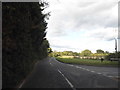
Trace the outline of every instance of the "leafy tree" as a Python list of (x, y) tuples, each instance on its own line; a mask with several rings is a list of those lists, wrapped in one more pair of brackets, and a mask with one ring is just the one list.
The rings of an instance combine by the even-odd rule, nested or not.
[(36, 61), (44, 58), (47, 57), (48, 53), (47, 50), (49, 47), (49, 43), (46, 38), (45, 40), (46, 33), (47, 23), (45, 20), (45, 19), (48, 15), (49, 14), (44, 14), (41, 12), (45, 9), (42, 7), (46, 6), (46, 2), (45, 4), (44, 2), (39, 4), (38, 2), (3, 2), (2, 5), (2, 30), (3, 28), (2, 33), (2, 55), (3, 60), (2, 63), (3, 78), (2, 87), (5, 88), (12, 88), (17, 86), (29, 73), (32, 69)]
[(98, 54), (103, 53), (104, 53), (104, 51), (100, 49), (99, 49), (95, 51), (97, 52), (95, 53), (100, 53)]
[(83, 56), (89, 56), (93, 53), (89, 50), (87, 49), (83, 51), (82, 51), (80, 55)]
[(48, 53), (52, 53), (53, 52), (51, 48), (48, 48)]
[(72, 56), (73, 56), (73, 53), (75, 52), (69, 51), (65, 51), (61, 52), (64, 54), (61, 55)]
[(73, 56), (79, 56), (79, 53), (75, 52), (73, 52)]
[(105, 58), (108, 60), (110, 60), (110, 58), (120, 58), (120, 52), (116, 52), (118, 53), (109, 53)]
[(110, 54), (108, 53), (110, 52), (106, 51), (103, 53)]

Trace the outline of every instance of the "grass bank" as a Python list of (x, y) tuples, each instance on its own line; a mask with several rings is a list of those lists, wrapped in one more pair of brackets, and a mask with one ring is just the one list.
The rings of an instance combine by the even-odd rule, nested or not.
[(99, 60), (85, 59), (69, 58), (62, 58), (58, 57), (60, 58), (57, 57), (56, 59), (61, 62), (65, 63), (74, 64), (86, 65), (99, 66), (110, 66), (117, 67), (119, 65), (120, 66), (118, 63), (118, 61), (114, 61), (110, 62), (112, 61), (107, 61), (105, 60), (102, 62)]

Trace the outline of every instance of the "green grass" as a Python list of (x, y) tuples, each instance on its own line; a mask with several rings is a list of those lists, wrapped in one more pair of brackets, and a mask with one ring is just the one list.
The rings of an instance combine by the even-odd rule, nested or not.
[(68, 58), (59, 58), (57, 57), (56, 59), (61, 62), (66, 63), (67, 63), (71, 64), (69, 63), (73, 64), (77, 64), (86, 65), (99, 66), (113, 66), (117, 67), (118, 65), (118, 61), (114, 61), (110, 62), (112, 61), (107, 61), (105, 60), (102, 62), (99, 60), (86, 59), (82, 59)]

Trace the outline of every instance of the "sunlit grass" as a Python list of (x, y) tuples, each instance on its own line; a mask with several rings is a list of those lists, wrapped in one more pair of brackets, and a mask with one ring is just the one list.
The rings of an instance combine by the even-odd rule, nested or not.
[(118, 61), (111, 61), (113, 62), (105, 60), (102, 62), (100, 61), (102, 60), (98, 60), (86, 59), (82, 59), (68, 58), (56, 58), (58, 61), (66, 63), (79, 64), (84, 65), (88, 65), (101, 66), (118, 66)]

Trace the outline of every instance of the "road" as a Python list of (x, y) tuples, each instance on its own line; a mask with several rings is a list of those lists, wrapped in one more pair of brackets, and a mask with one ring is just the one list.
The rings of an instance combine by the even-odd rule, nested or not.
[(70, 89), (75, 90), (77, 88), (118, 88), (118, 80), (116, 79), (118, 76), (118, 68), (108, 67), (96, 67), (92, 66), (76, 65), (62, 63), (56, 60), (54, 59), (56, 58), (46, 58), (46, 59), (39, 61), (35, 66), (32, 72), (31, 73), (24, 81), (20, 86), (19, 88), (72, 88)]

